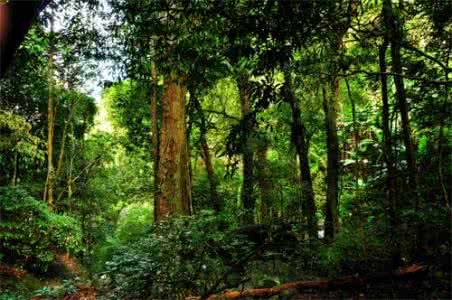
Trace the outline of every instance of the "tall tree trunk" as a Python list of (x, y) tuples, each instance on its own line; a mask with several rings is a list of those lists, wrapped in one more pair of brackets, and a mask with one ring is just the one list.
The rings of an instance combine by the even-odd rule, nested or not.
[(158, 116), (157, 103), (158, 99), (157, 95), (158, 81), (156, 67), (153, 62), (151, 69), (152, 85), (151, 97), (149, 109), (150, 109), (151, 123), (151, 145), (153, 165), (153, 179), (154, 183), (153, 187), (154, 191), (154, 221), (158, 220), (158, 210), (156, 209), (158, 201), (159, 195), (159, 184), (158, 180), (159, 160), (159, 135)]
[(330, 241), (334, 239), (338, 230), (339, 223), (338, 218), (338, 189), (339, 167), (339, 145), (337, 133), (337, 106), (336, 99), (339, 93), (339, 83), (337, 79), (333, 79), (331, 83), (331, 96), (328, 95), (324, 87), (322, 88), (323, 98), (323, 106), (325, 115), (325, 119), (327, 142), (327, 174), (326, 178), (327, 186), (327, 193), (325, 211), (325, 239)]
[(201, 155), (204, 162), (208, 178), (209, 184), (210, 196), (210, 200), (214, 208), (217, 212), (221, 211), (222, 207), (222, 203), (217, 191), (217, 182), (214, 170), (211, 159), (210, 151), (205, 137), (200, 142), (201, 151)]
[[(48, 170), (45, 189), (44, 194), (44, 200), (46, 200), (50, 208), (53, 208), (54, 204), (54, 195), (55, 173), (53, 161), (54, 150), (53, 147), (54, 136), (55, 120), (55, 113), (54, 94), (53, 88), (54, 84), (53, 75), (53, 68), (54, 52), (53, 37), (51, 37), (49, 43), (48, 80), (48, 87), (49, 91), (48, 100), (48, 113), (47, 120), (48, 124), (47, 155)], [(53, 20), (51, 17), (50, 22), (51, 26), (50, 33), (52, 36), (53, 32)]]
[(160, 139), (158, 175), (159, 192), (157, 202), (155, 207), (156, 213), (156, 223), (172, 215), (183, 214), (191, 214), (191, 189), (189, 171), (189, 160), (187, 143), (185, 111), (186, 89), (184, 85), (173, 76), (166, 79), (162, 101), (162, 125), (160, 135)]
[(65, 151), (67, 127), (72, 120), (73, 113), (78, 100), (77, 99), (71, 104), (67, 120), (65, 120), (65, 122), (62, 133), (61, 138), (61, 142), (59, 154), (59, 158), (57, 163), (56, 176), (58, 178), (63, 170), (64, 159)]
[[(446, 207), (450, 208), (450, 203), (452, 188), (451, 184), (446, 184), (444, 179), (443, 168), (443, 153), (444, 145), (447, 145), (447, 139), (444, 139), (444, 128), (446, 121), (446, 115), (441, 117), (439, 129), (438, 140), (438, 174), (441, 187), (444, 198), (444, 202)], [(451, 50), (452, 42), (450, 38), (448, 44), (448, 49), (446, 57), (444, 72), (445, 81), (448, 81), (449, 77), (449, 69), (448, 69)], [(450, 86), (446, 85), (445, 84), (444, 89), (444, 101), (442, 106), (442, 110), (445, 114), (449, 102)]]
[(71, 131), (72, 135), (72, 140), (70, 158), (69, 163), (68, 174), (67, 185), (68, 195), (68, 199), (70, 202), (70, 206), (72, 209), (73, 203), (71, 200), (75, 189), (74, 184), (73, 174), (73, 170), (75, 154), (75, 147), (74, 128), (73, 123), (71, 123), (70, 126)]
[(301, 111), (293, 90), (290, 73), (286, 70), (285, 74), (285, 78), (286, 99), (290, 104), (292, 112), (292, 138), (299, 159), (300, 175), (300, 183), (302, 199), (301, 198), (302, 207), (305, 207), (303, 213), (308, 225), (308, 231), (310, 238), (318, 238), (318, 228), (316, 214), (315, 200), (310, 169), (309, 158), (309, 151), (305, 133), (305, 128), (301, 118)]
[(327, 140), (327, 161), (328, 159), (326, 180), (327, 182), (327, 190), (325, 218), (325, 239), (328, 241), (334, 240), (339, 227), (338, 206), (339, 160), (339, 144), (337, 130), (337, 120), (339, 96), (339, 77), (336, 75), (340, 72), (341, 66), (340, 61), (343, 49), (343, 39), (347, 32), (351, 24), (353, 16), (356, 16), (358, 8), (358, 1), (354, 0), (349, 0), (348, 2), (346, 19), (337, 24), (337, 33), (333, 40), (331, 45), (333, 57), (332, 70), (332, 75), (329, 83), (331, 92), (327, 94), (324, 87), (322, 88), (323, 96), (323, 105), (325, 116), (325, 120)]
[(260, 223), (267, 223), (271, 222), (272, 217), (270, 213), (271, 204), (274, 198), (273, 193), (271, 178), (271, 174), (269, 174), (268, 165), (267, 153), (268, 149), (268, 144), (264, 141), (258, 147), (256, 153), (256, 171), (257, 183), (259, 187), (260, 197)]
[(352, 111), (352, 119), (353, 131), (352, 136), (353, 150), (355, 154), (356, 159), (355, 160), (353, 171), (355, 179), (355, 186), (356, 190), (358, 188), (359, 172), (358, 145), (359, 143), (359, 130), (356, 115), (356, 105), (354, 99), (352, 95), (350, 86), (349, 82), (347, 78), (345, 78), (345, 81), (349, 100), (351, 105)]
[(393, 251), (392, 259), (394, 266), (398, 266), (400, 263), (400, 247), (395, 233), (398, 231), (398, 217), (396, 216), (397, 206), (397, 201), (395, 177), (395, 171), (392, 146), (392, 141), (390, 129), (390, 113), (388, 93), (388, 88), (386, 71), (386, 50), (388, 45), (386, 38), (379, 50), (379, 64), (381, 76), (380, 78), (381, 82), (382, 104), (382, 117), (384, 148), (384, 157), (387, 168), (387, 178), (386, 182), (388, 210), (389, 216), (391, 240)]
[(250, 84), (247, 78), (241, 77), (238, 82), (241, 105), (241, 114), (243, 130), (242, 158), (243, 166), (243, 178), (241, 196), (241, 200), (245, 211), (243, 217), (243, 222), (249, 224), (254, 223), (254, 211), (255, 207), (254, 188), (254, 153), (252, 139), (254, 123), (252, 119), (251, 97)]
[[(414, 150), (411, 138), (411, 133), (410, 122), (408, 114), (408, 106), (406, 98), (403, 78), (400, 76), (394, 76), (394, 80), (396, 91), (397, 104), (401, 115), (402, 127), (402, 134), (406, 152), (408, 179), (409, 185), (414, 188), (416, 188), (416, 164)], [(391, 0), (383, 0), (383, 14), (386, 30), (391, 46), (392, 69), (393, 73), (402, 74), (401, 55), (400, 53), (402, 37), (402, 31), (401, 26), (395, 16), (392, 5)], [(417, 199), (415, 204), (417, 208), (418, 199)]]

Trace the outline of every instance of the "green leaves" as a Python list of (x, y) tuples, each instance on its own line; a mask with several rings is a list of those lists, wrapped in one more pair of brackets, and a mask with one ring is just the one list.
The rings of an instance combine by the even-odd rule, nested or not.
[(37, 269), (46, 270), (49, 265), (53, 262), (55, 249), (75, 253), (82, 251), (83, 247), (81, 241), (81, 231), (80, 226), (74, 218), (67, 216), (54, 213), (49, 211), (45, 203), (37, 200), (29, 195), (26, 191), (21, 188), (16, 188), (0, 187), (0, 252), (5, 253), (4, 260), (10, 261), (14, 261), (18, 264), (37, 267)]
[(239, 261), (249, 254), (251, 244), (246, 241), (228, 233), (230, 228), (234, 226), (230, 217), (224, 215), (216, 216), (210, 211), (201, 211), (198, 215), (190, 217), (179, 217), (165, 222), (152, 228), (148, 235), (116, 249), (112, 260), (106, 263), (106, 274), (111, 280), (110, 289), (114, 289), (116, 296), (123, 298), (133, 298), (160, 297), (164, 295), (171, 298), (177, 298), (181, 295), (196, 294), (202, 295), (212, 288), (223, 289), (228, 280), (228, 262)]

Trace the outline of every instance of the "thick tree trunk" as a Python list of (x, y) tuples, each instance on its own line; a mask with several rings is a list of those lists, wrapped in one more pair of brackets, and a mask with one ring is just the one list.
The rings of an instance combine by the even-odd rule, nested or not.
[(171, 77), (166, 80), (162, 100), (162, 125), (160, 135), (160, 141), (158, 175), (159, 192), (155, 209), (156, 223), (172, 215), (183, 214), (191, 214), (191, 188), (189, 170), (189, 159), (187, 143), (185, 112), (185, 106), (186, 90), (185, 86), (174, 77)]
[[(47, 201), (49, 207), (53, 209), (54, 203), (54, 195), (55, 173), (53, 161), (54, 150), (53, 147), (54, 136), (55, 120), (55, 108), (53, 90), (54, 81), (53, 78), (53, 66), (54, 52), (52, 40), (52, 36), (49, 45), (49, 67), (48, 82), (49, 88), (48, 105), (48, 113), (47, 120), (48, 124), (47, 155), (48, 170), (45, 189), (44, 194), (44, 200)], [(51, 35), (53, 32), (53, 21), (51, 18), (50, 22), (51, 26), (50, 33)]]
[[(411, 138), (411, 133), (410, 122), (408, 112), (409, 111), (405, 93), (404, 82), (403, 78), (400, 76), (394, 76), (394, 80), (396, 91), (397, 104), (401, 115), (402, 127), (402, 134), (404, 143), (406, 150), (407, 168), (409, 185), (414, 188), (416, 188), (416, 164), (414, 150)], [(392, 5), (391, 0), (383, 0), (383, 15), (387, 33), (391, 46), (392, 71), (397, 74), (402, 74), (403, 72), (401, 62), (401, 55), (400, 53), (402, 37), (401, 31), (401, 27), (395, 17)]]
[(331, 81), (331, 94), (333, 95), (328, 96), (324, 86), (322, 90), (323, 94), (323, 106), (325, 115), (325, 119), (327, 142), (327, 174), (326, 178), (327, 186), (327, 193), (325, 211), (325, 239), (333, 241), (338, 230), (338, 189), (339, 167), (339, 145), (337, 133), (337, 103), (336, 99), (339, 93), (339, 83), (337, 79)]
[(158, 81), (156, 68), (155, 64), (152, 64), (151, 77), (152, 75), (152, 86), (150, 106), (149, 105), (151, 120), (151, 146), (153, 165), (153, 179), (154, 183), (153, 187), (154, 191), (154, 221), (158, 219), (157, 215), (158, 211), (156, 208), (158, 202), (159, 192), (158, 174), (159, 164), (159, 129), (158, 124), (157, 95)]
[(251, 110), (251, 94), (249, 82), (247, 78), (240, 78), (238, 83), (239, 85), (239, 89), (241, 105), (241, 115), (243, 127), (242, 161), (243, 163), (243, 179), (241, 195), (241, 200), (245, 211), (243, 217), (243, 222), (249, 224), (254, 223), (255, 197), (254, 199), (254, 153), (252, 139), (254, 123), (253, 125)]
[(300, 176), (300, 183), (302, 199), (301, 198), (302, 206), (305, 208), (303, 212), (305, 218), (308, 224), (308, 231), (310, 238), (318, 238), (318, 230), (315, 201), (309, 162), (309, 151), (305, 134), (305, 128), (301, 118), (301, 111), (298, 103), (295, 97), (292, 85), (290, 73), (286, 71), (285, 76), (286, 99), (290, 104), (292, 112), (292, 139), (296, 149), (297, 154), (299, 158)]

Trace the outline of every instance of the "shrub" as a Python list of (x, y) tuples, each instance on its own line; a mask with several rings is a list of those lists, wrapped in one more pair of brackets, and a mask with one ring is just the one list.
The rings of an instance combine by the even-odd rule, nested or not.
[(34, 198), (21, 188), (0, 187), (0, 251), (3, 255), (2, 260), (22, 265), (36, 268), (40, 270), (46, 270), (49, 265), (54, 259), (54, 255), (53, 250), (61, 250), (76, 253), (82, 250), (81, 234), (81, 229), (77, 221), (71, 217), (66, 215), (59, 215), (50, 211), (46, 204)]
[(191, 294), (202, 295), (210, 291), (218, 291), (230, 285), (234, 274), (234, 268), (252, 252), (252, 245), (234, 235), (228, 234), (229, 230), (235, 226), (226, 216), (216, 216), (211, 212), (205, 211), (195, 216), (174, 218), (153, 227), (145, 237), (126, 246), (117, 249), (111, 261), (106, 263), (106, 272), (102, 275), (109, 277), (108, 289), (121, 299), (144, 299), (164, 296), (173, 299)]

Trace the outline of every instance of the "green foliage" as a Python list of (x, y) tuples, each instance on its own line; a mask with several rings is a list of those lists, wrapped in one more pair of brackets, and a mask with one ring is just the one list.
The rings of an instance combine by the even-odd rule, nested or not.
[(233, 275), (230, 265), (244, 259), (246, 264), (246, 258), (250, 253), (250, 243), (227, 233), (234, 226), (232, 219), (225, 215), (216, 216), (208, 211), (203, 211), (196, 216), (175, 218), (154, 227), (145, 237), (126, 246), (119, 247), (114, 253), (113, 259), (106, 264), (104, 275), (111, 279), (110, 285), (113, 289), (114, 294), (121, 298), (126, 299), (157, 297), (164, 295), (170, 298), (175, 298), (192, 293), (202, 295), (209, 291), (221, 290), (231, 282)]
[(64, 298), (64, 296), (73, 294), (77, 292), (78, 288), (77, 288), (72, 280), (63, 280), (62, 285), (58, 287), (44, 287), (40, 289), (33, 292), (32, 296), (35, 297), (43, 298), (51, 300), (55, 300)]
[(343, 274), (354, 274), (358, 273), (365, 274), (371, 273), (379, 270), (383, 271), (390, 268), (391, 249), (388, 245), (375, 230), (375, 225), (371, 224), (372, 220), (370, 217), (369, 223), (357, 224), (357, 226), (348, 226), (342, 229), (338, 235), (334, 244), (321, 246), (319, 260), (319, 271), (324, 276), (333, 277), (337, 277)]
[(50, 211), (44, 203), (35, 199), (21, 188), (16, 188), (0, 187), (0, 218), (2, 221), (0, 224), (0, 251), (5, 254), (4, 261), (15, 262), (18, 264), (45, 270), (54, 261), (54, 251), (68, 251), (72, 253), (77, 253), (83, 250), (83, 246), (81, 242), (81, 230), (77, 221), (72, 217), (65, 215), (59, 215)]

